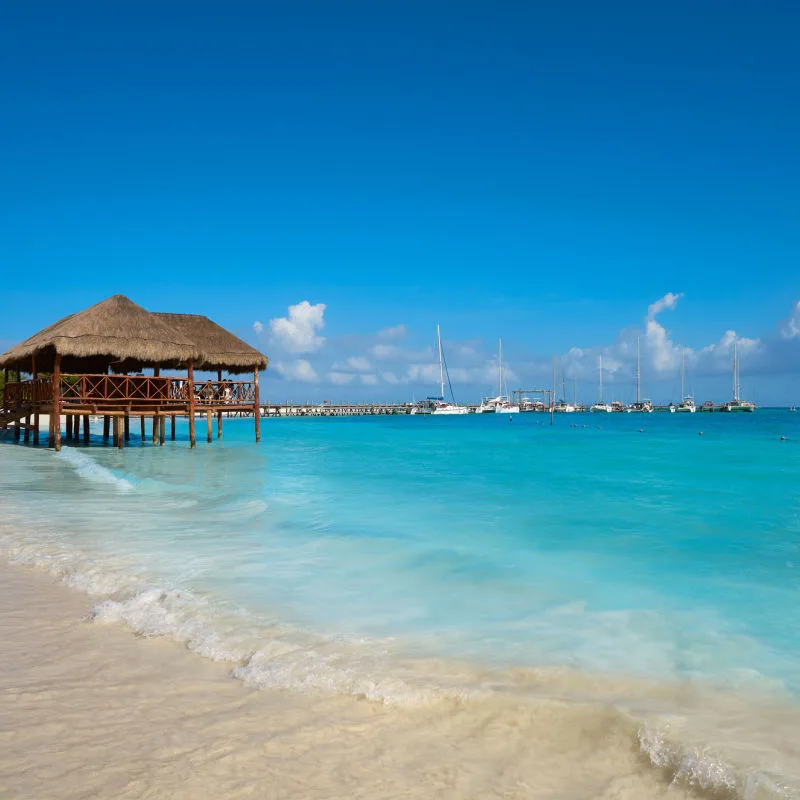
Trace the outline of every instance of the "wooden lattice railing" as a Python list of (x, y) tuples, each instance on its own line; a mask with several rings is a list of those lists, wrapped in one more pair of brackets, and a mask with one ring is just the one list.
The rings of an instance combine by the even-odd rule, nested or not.
[[(97, 405), (155, 407), (163, 405), (189, 405), (189, 382), (182, 378), (152, 376), (98, 375), (85, 374), (81, 375), (62, 374), (59, 381), (60, 396), (66, 412), (70, 406), (93, 406)], [(255, 403), (255, 383), (223, 380), (217, 381), (195, 382), (194, 387), (194, 402), (197, 407), (240, 406), (249, 406)], [(4, 406), (11, 410), (31, 406), (46, 406), (52, 403), (53, 386), (51, 376), (27, 381), (8, 383), (5, 388)]]

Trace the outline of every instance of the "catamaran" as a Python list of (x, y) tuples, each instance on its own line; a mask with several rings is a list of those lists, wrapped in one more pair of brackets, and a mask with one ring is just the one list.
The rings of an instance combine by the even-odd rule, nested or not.
[(681, 369), (681, 401), (677, 407), (671, 406), (669, 410), (686, 413), (696, 413), (696, 406), (693, 397), (685, 394), (685, 347), (682, 348)]
[(444, 366), (444, 361), (439, 324), (437, 327), (437, 339), (440, 373), (440, 393), (439, 397), (429, 399), (433, 401), (433, 415), (461, 415), (469, 413), (469, 408), (455, 403), (452, 390), (452, 386), (450, 386), (450, 392), (453, 402), (449, 403), (444, 400), (445, 391)]
[(569, 403), (566, 398), (566, 388), (563, 358), (561, 360), (561, 400), (555, 404), (554, 411), (557, 413), (574, 413), (576, 410), (576, 403)]
[(641, 413), (651, 413), (655, 410), (653, 404), (649, 399), (641, 400), (641, 381), (640, 358), (640, 340), (637, 335), (637, 395), (636, 402), (626, 408), (628, 413), (636, 412)]
[(484, 398), (481, 403), (476, 409), (476, 413), (519, 413), (520, 409), (519, 405), (511, 402), (504, 381), (502, 350), (502, 341), (500, 338), (499, 343), (499, 350), (498, 363), (499, 367), (498, 376), (498, 395), (494, 398)]
[(590, 408), (590, 412), (612, 412), (612, 405), (603, 402), (603, 371), (602, 354), (600, 354), (599, 359), (599, 398), (597, 403), (593, 404)]
[(749, 401), (745, 401), (740, 399), (739, 363), (737, 353), (736, 343), (734, 341), (733, 370), (733, 385), (734, 397), (732, 401), (722, 406), (720, 410), (727, 412), (755, 412), (755, 403)]

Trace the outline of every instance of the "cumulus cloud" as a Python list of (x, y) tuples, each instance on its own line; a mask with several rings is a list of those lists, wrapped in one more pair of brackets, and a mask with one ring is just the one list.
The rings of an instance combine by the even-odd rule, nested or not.
[(260, 321), (256, 320), (253, 324), (252, 327), (254, 331), (257, 335), (261, 334), (263, 330), (263, 325)]
[(376, 344), (369, 349), (370, 354), (375, 358), (381, 360), (387, 360), (397, 358), (402, 354), (402, 350), (395, 345)]
[(270, 366), (287, 380), (291, 381), (309, 383), (315, 383), (319, 381), (319, 377), (316, 371), (308, 360), (304, 359), (298, 359), (290, 363), (279, 362), (275, 362)]
[(404, 338), (407, 334), (407, 330), (406, 326), (402, 324), (395, 325), (397, 326), (383, 328), (383, 329), (378, 332), (377, 336), (382, 339), (389, 340), (395, 340)]
[(378, 385), (379, 382), (377, 376), (372, 374), (363, 374), (359, 376), (359, 377), (363, 385), (373, 386)]
[(348, 369), (359, 372), (368, 372), (371, 368), (371, 364), (368, 359), (362, 356), (359, 357), (353, 356), (347, 359), (345, 363)]
[(335, 385), (347, 385), (355, 379), (356, 375), (352, 373), (347, 373), (332, 371), (327, 374), (327, 378), (329, 382)]
[(800, 301), (797, 301), (794, 306), (790, 317), (781, 325), (780, 332), (782, 337), (788, 339), (793, 339), (800, 336)]
[(292, 353), (312, 353), (320, 349), (325, 342), (325, 338), (317, 334), (323, 329), (325, 324), (324, 320), (325, 304), (312, 305), (307, 301), (303, 301), (288, 308), (288, 317), (272, 319), (269, 324), (273, 339), (285, 350)]
[(664, 310), (671, 310), (675, 308), (679, 300), (683, 297), (683, 293), (677, 294), (670, 292), (665, 295), (653, 303), (648, 308), (648, 319), (652, 319)]

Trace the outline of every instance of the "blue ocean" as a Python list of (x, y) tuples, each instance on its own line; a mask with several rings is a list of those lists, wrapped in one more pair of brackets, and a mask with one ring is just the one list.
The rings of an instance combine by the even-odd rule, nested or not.
[(224, 439), (189, 450), (185, 427), (162, 448), (134, 437), (124, 451), (102, 446), (96, 429), (89, 446), (67, 442), (61, 453), (0, 440), (0, 547), (11, 561), (43, 568), (96, 598), (94, 617), (98, 623), (124, 623), (140, 634), (173, 637), (202, 656), (230, 662), (232, 675), (256, 688), (348, 694), (387, 704), (465, 703), (495, 695), (609, 704), (631, 719), (631, 741), (653, 765), (706, 790), (744, 797), (795, 796), (800, 785), (800, 414), (762, 408), (754, 414), (562, 414), (553, 421), (543, 414), (276, 419), (262, 421), (262, 444), (253, 443), (252, 420), (225, 420)]

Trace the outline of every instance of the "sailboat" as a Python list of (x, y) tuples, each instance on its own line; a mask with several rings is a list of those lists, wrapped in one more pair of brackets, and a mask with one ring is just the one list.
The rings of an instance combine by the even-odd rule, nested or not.
[(555, 404), (554, 411), (558, 413), (572, 413), (576, 411), (576, 405), (573, 403), (569, 403), (566, 398), (565, 378), (563, 358), (561, 360), (561, 400)]
[(677, 407), (671, 407), (671, 411), (673, 409), (678, 412), (691, 413), (696, 413), (696, 406), (693, 397), (685, 394), (685, 347), (682, 348), (681, 371), (681, 401)]
[(641, 381), (640, 358), (640, 340), (637, 335), (637, 393), (636, 402), (627, 408), (628, 413), (634, 412), (651, 413), (655, 410), (653, 404), (649, 399), (641, 400)]
[(727, 412), (755, 412), (755, 403), (748, 401), (744, 401), (740, 399), (740, 390), (739, 363), (737, 353), (736, 343), (734, 341), (733, 374), (733, 385), (734, 397), (732, 401), (722, 406), (720, 410)]
[(590, 412), (606, 412), (610, 413), (612, 410), (612, 406), (603, 402), (603, 371), (602, 354), (600, 354), (599, 359), (599, 398), (597, 403), (593, 404), (590, 408)]
[[(444, 361), (439, 324), (437, 326), (437, 341), (440, 372), (440, 394), (438, 398), (429, 398), (434, 401), (433, 411), (433, 415), (461, 415), (470, 413), (467, 406), (456, 405), (453, 397), (453, 402), (449, 403), (444, 400), (445, 391), (444, 368)], [(452, 386), (451, 389), (451, 398), (452, 396)]]
[(512, 403), (508, 395), (507, 387), (504, 380), (502, 353), (502, 340), (499, 340), (499, 395), (495, 407), (495, 413), (504, 413), (511, 414), (520, 412), (520, 408), (518, 404)]

